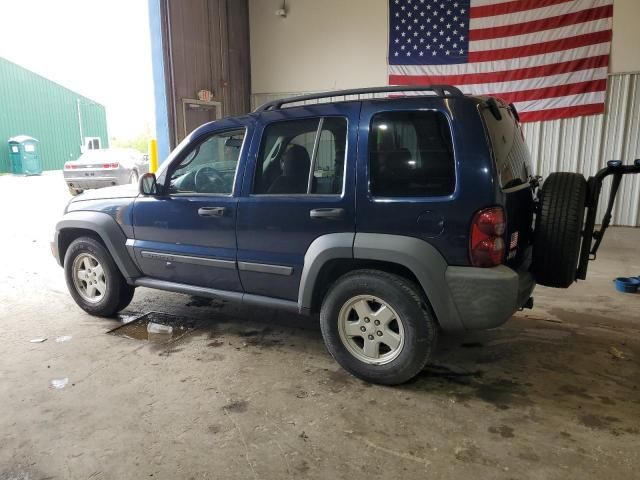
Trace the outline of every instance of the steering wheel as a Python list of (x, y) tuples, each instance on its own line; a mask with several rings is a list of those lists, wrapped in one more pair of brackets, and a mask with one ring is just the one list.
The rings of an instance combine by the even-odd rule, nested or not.
[(203, 166), (196, 171), (194, 178), (194, 183), (195, 191), (199, 193), (223, 193), (225, 189), (225, 181), (221, 174), (215, 168), (208, 166)]

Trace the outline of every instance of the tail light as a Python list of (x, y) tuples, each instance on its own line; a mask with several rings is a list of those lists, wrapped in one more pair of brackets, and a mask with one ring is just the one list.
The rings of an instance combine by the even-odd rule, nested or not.
[(64, 165), (64, 169), (67, 170), (76, 169), (77, 167), (77, 165), (66, 162)]
[(115, 169), (119, 167), (119, 163), (115, 162), (117, 163), (106, 163), (101, 166), (105, 169)]
[(478, 267), (491, 267), (499, 265), (503, 262), (505, 254), (505, 249), (504, 236), (506, 228), (504, 210), (500, 207), (493, 207), (478, 211), (473, 218), (470, 231), (470, 260), (473, 266)]

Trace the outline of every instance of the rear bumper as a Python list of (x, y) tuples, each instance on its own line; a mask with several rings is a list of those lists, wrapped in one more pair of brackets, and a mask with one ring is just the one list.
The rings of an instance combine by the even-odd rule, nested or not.
[(118, 177), (79, 177), (77, 178), (65, 178), (65, 183), (66, 181), (68, 187), (76, 190), (80, 190), (98, 188), (109, 186), (118, 185)]
[(492, 268), (454, 267), (448, 267), (445, 274), (446, 283), (449, 289), (454, 306), (463, 325), (466, 330), (488, 329), (497, 327), (505, 322), (520, 308), (524, 305), (531, 295), (535, 286), (535, 280), (529, 271), (516, 271), (506, 266), (502, 265)]
[(77, 190), (91, 189), (124, 184), (129, 183), (129, 177), (130, 173), (127, 171), (113, 171), (99, 172), (89, 172), (91, 175), (79, 175), (75, 172), (63, 173), (65, 182), (70, 189)]

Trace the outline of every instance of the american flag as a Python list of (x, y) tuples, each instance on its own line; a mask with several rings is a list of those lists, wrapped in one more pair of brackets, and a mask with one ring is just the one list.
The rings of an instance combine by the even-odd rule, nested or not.
[(522, 121), (539, 121), (602, 113), (604, 108), (611, 36), (613, 0), (389, 0), (389, 85), (451, 84), (459, 87), (466, 93), (478, 95), (494, 95), (515, 104)]

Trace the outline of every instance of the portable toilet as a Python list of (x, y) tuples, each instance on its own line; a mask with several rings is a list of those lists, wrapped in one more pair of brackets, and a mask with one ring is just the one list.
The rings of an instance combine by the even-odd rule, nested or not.
[(43, 172), (39, 154), (38, 141), (37, 139), (24, 135), (13, 137), (8, 140), (10, 154), (11, 170), (13, 174), (26, 175), (39, 175)]

